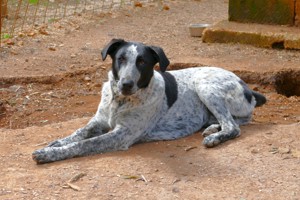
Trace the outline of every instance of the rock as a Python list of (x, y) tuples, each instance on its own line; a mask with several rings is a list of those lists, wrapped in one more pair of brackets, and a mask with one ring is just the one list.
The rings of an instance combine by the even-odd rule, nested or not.
[(84, 76), (84, 81), (91, 81), (91, 78), (87, 76), (85, 78)]
[(179, 193), (179, 188), (175, 187), (173, 187), (172, 190), (173, 193)]

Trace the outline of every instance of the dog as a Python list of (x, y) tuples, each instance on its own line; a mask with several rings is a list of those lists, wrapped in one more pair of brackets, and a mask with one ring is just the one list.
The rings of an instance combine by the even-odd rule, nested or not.
[[(204, 128), (203, 135), (203, 145), (207, 147), (213, 147), (221, 143), (239, 136), (240, 132), (239, 125), (247, 124), (251, 119), (253, 109), (266, 103), (266, 99), (263, 95), (248, 88), (244, 81), (231, 72), (217, 67), (199, 67), (170, 71), (166, 71), (169, 61), (162, 48), (155, 46), (149, 46), (135, 42), (128, 42), (122, 39), (113, 39), (101, 51), (103, 62), (109, 54), (112, 60), (112, 67), (108, 74), (108, 81), (103, 84), (100, 104), (95, 115), (86, 126), (77, 130), (68, 137), (51, 142), (47, 147), (33, 152), (32, 157), (38, 164), (67, 159), (79, 156), (123, 150), (127, 150), (131, 146), (136, 143), (163, 140), (172, 140), (190, 135)], [(158, 62), (160, 71), (155, 71), (154, 67)]]

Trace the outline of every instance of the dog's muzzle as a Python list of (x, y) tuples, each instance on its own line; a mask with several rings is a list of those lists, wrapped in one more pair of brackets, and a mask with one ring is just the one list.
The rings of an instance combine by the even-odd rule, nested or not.
[(120, 81), (119, 88), (121, 93), (126, 96), (132, 95), (134, 93), (133, 91), (134, 85), (134, 81), (130, 80), (122, 80), (124, 81)]

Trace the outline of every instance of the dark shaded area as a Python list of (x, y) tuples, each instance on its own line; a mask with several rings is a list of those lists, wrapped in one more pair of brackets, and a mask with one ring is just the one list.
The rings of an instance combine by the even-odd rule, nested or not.
[(275, 42), (272, 44), (272, 48), (275, 49), (284, 49), (284, 41), (279, 41), (281, 42)]
[(294, 25), (295, 21), (294, 14), (295, 16), (295, 6), (294, 1), (290, 0), (229, 0), (229, 20), (239, 22), (248, 22), (264, 24), (269, 24), (290, 25)]
[(277, 92), (278, 93), (284, 95), (288, 97), (293, 96), (300, 96), (300, 71), (297, 71), (289, 70), (287, 71), (282, 71), (278, 73), (275, 77), (275, 88)]

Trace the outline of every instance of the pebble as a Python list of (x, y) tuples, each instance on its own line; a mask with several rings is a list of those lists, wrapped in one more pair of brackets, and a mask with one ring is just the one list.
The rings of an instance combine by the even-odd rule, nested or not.
[(179, 188), (175, 187), (173, 187), (172, 190), (173, 193), (179, 193)]
[(84, 81), (91, 81), (91, 78), (87, 76), (84, 78)]

